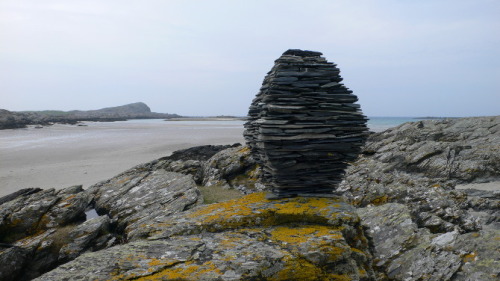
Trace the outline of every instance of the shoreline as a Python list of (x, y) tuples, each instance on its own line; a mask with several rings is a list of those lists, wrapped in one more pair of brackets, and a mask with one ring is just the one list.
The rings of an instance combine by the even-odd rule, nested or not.
[(163, 121), (246, 121), (246, 118), (244, 117), (181, 117), (179, 118), (172, 118), (166, 119)]
[(186, 125), (174, 123), (169, 124), (160, 120), (148, 123), (128, 122), (98, 123), (90, 122), (85, 126), (80, 126), (57, 124), (39, 129), (33, 128), (0, 130), (0, 151), (2, 159), (0, 163), (0, 181), (3, 185), (0, 189), (0, 197), (24, 188), (33, 187), (39, 187), (44, 189), (53, 188), (59, 189), (75, 185), (82, 185), (86, 188), (101, 181), (109, 179), (132, 167), (170, 155), (174, 151), (200, 145), (216, 145), (223, 144), (244, 143), (242, 126), (223, 124), (212, 125), (208, 124)]

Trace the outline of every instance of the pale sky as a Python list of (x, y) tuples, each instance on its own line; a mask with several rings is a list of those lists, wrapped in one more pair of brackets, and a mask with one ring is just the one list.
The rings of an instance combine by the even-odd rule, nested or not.
[(0, 108), (16, 111), (53, 109), (66, 110), (89, 110), (141, 101), (149, 105), (153, 111), (193, 116), (226, 115), (244, 116), (264, 77), (281, 53), (291, 48), (320, 51), (328, 61), (337, 63), (345, 83), (358, 96), (363, 112), (369, 116), (479, 116), (500, 114), (500, 0), (425, 0), (421, 1), (403, 0), (358, 1), (354, 0), (259, 1), (153, 0), (0, 0)]

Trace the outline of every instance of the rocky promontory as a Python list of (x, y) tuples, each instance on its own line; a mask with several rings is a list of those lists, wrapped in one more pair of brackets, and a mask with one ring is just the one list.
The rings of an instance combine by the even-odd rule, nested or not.
[(151, 112), (151, 109), (144, 103), (139, 102), (121, 106), (105, 108), (97, 110), (81, 111), (77, 110), (71, 111), (58, 111), (54, 110), (40, 111), (34, 111), (12, 112), (4, 109), (0, 109), (0, 129), (6, 129), (23, 128), (29, 125), (49, 125), (55, 123), (60, 123), (75, 124), (81, 121), (94, 121), (99, 122), (122, 121), (129, 119), (166, 119), (180, 117), (179, 115), (175, 114), (161, 113)]
[[(499, 191), (456, 189), (457, 184), (496, 182), (500, 181), (500, 116), (489, 117), (418, 121), (404, 124), (380, 133), (371, 134), (362, 150), (362, 154), (347, 170), (344, 180), (330, 198), (300, 197), (266, 200), (261, 168), (253, 158), (250, 148), (240, 145), (195, 147), (140, 165), (84, 190), (77, 186), (56, 190), (26, 189), (0, 199), (0, 280), (159, 280), (499, 280), (500, 257), (498, 242), (500, 238)], [(225, 190), (235, 190), (241, 193), (240, 198), (207, 204), (203, 196)]]

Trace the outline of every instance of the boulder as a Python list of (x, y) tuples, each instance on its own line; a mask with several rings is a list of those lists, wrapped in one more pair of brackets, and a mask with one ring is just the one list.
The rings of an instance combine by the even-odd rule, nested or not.
[(81, 186), (76, 186), (57, 191), (53, 189), (44, 190), (36, 189), (17, 197), (12, 200), (7, 201), (0, 205), (0, 242), (5, 243), (9, 243), (35, 234), (48, 229), (84, 220), (85, 218), (85, 210), (89, 201), (88, 195), (83, 190)]
[(116, 233), (129, 232), (139, 227), (144, 223), (160, 217), (167, 217), (175, 213), (187, 210), (203, 202), (201, 195), (192, 177), (178, 173), (170, 172), (161, 169), (155, 170), (151, 170), (151, 163), (138, 166), (119, 175), (109, 180), (97, 184), (89, 188), (87, 192), (93, 197), (93, 205), (99, 215), (109, 215), (116, 223)]
[(83, 252), (99, 250), (113, 244), (113, 236), (110, 232), (110, 221), (108, 217), (104, 216), (86, 221), (85, 211), (90, 200), (88, 194), (84, 192), (81, 186), (74, 186), (57, 191), (53, 189), (46, 190), (36, 189), (26, 189), (2, 198), (0, 206), (0, 246), (0, 269), (0, 280), (30, 280), (50, 270), (63, 263), (72, 260)]
[(175, 151), (169, 156), (160, 158), (157, 167), (168, 171), (176, 172), (193, 176), (193, 178), (197, 184), (202, 184), (203, 180), (203, 167), (205, 162), (219, 152), (234, 147), (241, 146), (237, 143), (232, 145), (208, 145), (198, 146), (186, 149)]
[(265, 186), (261, 182), (261, 170), (253, 158), (249, 147), (240, 145), (220, 151), (209, 159), (203, 164), (202, 175), (203, 180), (202, 183), (203, 186), (222, 186), (226, 188), (233, 188), (241, 191), (244, 193), (248, 193), (265, 190)]
[(364, 235), (359, 218), (352, 207), (338, 199), (330, 198), (298, 198), (267, 201), (263, 193), (254, 193), (237, 200), (203, 206), (162, 219), (154, 219), (129, 235), (131, 242), (94, 253), (88, 253), (42, 276), (36, 280), (61, 280), (66, 278), (94, 280), (193, 280), (373, 280), (374, 276), (368, 242)]
[(488, 228), (480, 231), (462, 234), (456, 230), (444, 233), (433, 234), (426, 228), (419, 228), (417, 223), (413, 221), (410, 210), (404, 205), (396, 203), (389, 203), (379, 206), (371, 206), (358, 209), (362, 224), (367, 228), (366, 235), (372, 240), (374, 247), (373, 255), (375, 268), (379, 273), (379, 279), (400, 280), (495, 280), (500, 276), (500, 262), (497, 245), (500, 234), (500, 229)]

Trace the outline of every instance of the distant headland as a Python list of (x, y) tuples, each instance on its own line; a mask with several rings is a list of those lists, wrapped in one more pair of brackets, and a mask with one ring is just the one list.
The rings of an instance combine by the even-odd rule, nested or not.
[(85, 111), (76, 110), (70, 111), (49, 110), (41, 111), (28, 111), (14, 112), (3, 109), (0, 109), (0, 129), (6, 129), (23, 128), (29, 125), (37, 125), (41, 126), (56, 123), (75, 124), (82, 121), (109, 122), (112, 121), (122, 121), (130, 119), (168, 119), (182, 117), (176, 114), (151, 112), (151, 109), (144, 102), (138, 102), (125, 105)]

